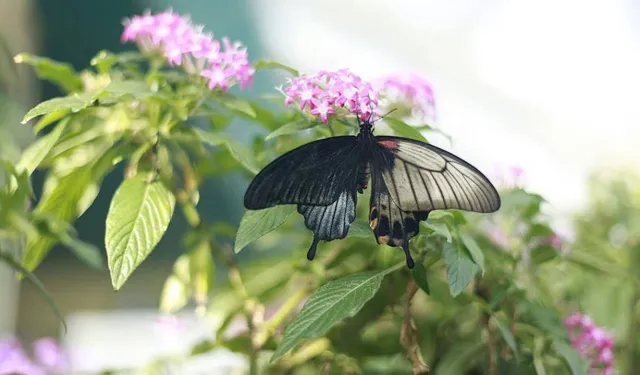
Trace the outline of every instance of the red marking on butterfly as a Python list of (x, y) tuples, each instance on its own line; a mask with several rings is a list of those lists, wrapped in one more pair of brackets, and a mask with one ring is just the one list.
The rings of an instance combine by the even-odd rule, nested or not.
[(389, 149), (394, 150), (398, 148), (398, 142), (394, 140), (381, 140), (383, 141), (378, 141), (378, 144), (383, 147)]

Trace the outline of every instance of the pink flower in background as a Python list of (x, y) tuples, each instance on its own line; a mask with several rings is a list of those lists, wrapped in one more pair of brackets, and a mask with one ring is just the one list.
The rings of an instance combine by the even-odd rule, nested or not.
[(567, 330), (571, 344), (581, 355), (584, 358), (591, 361), (592, 368), (603, 368), (605, 374), (613, 374), (614, 366), (614, 355), (613, 351), (614, 345), (613, 337), (603, 329), (595, 324), (589, 316), (583, 314), (575, 313), (565, 318), (564, 323)]
[(69, 359), (66, 353), (55, 339), (50, 337), (45, 337), (36, 341), (32, 344), (34, 360), (50, 373), (59, 374), (64, 374), (68, 372), (70, 367)]
[(18, 339), (13, 337), (8, 337), (0, 340), (0, 374), (42, 375), (59, 375), (69, 373), (69, 363), (67, 355), (53, 338), (42, 338), (33, 343), (33, 353), (35, 361), (28, 357)]
[(183, 66), (189, 73), (198, 74), (206, 78), (210, 89), (219, 89), (225, 91), (237, 83), (243, 89), (251, 83), (255, 71), (248, 62), (248, 55), (246, 49), (238, 42), (231, 43), (227, 38), (223, 38), (221, 43), (213, 38), (212, 34), (203, 33), (202, 27), (193, 25), (188, 17), (179, 15), (169, 10), (155, 15), (150, 14), (138, 15), (126, 20), (124, 30), (121, 37), (122, 42), (128, 42), (135, 41), (143, 51), (161, 51), (169, 64)]
[(322, 122), (327, 123), (330, 115), (336, 113), (336, 108), (344, 108), (350, 112), (359, 115), (364, 119), (369, 119), (378, 104), (378, 95), (370, 83), (364, 81), (358, 76), (346, 69), (342, 69), (335, 72), (322, 71), (312, 76), (302, 75), (290, 80), (286, 86), (281, 90), (285, 95), (285, 105), (297, 104), (301, 110), (308, 109), (310, 113), (320, 118)]
[(409, 75), (390, 75), (379, 81), (376, 86), (379, 90), (382, 105), (379, 111), (381, 115), (385, 112), (398, 107), (406, 107), (412, 119), (422, 124), (432, 122), (435, 118), (435, 102), (433, 90), (431, 84), (423, 78), (415, 74)]

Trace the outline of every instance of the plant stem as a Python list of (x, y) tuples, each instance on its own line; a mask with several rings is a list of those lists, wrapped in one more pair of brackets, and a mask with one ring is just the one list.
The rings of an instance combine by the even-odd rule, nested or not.
[(295, 310), (300, 303), (307, 295), (309, 291), (305, 288), (301, 288), (287, 299), (275, 314), (264, 324), (260, 333), (254, 338), (254, 346), (257, 348), (261, 348), (271, 336), (275, 333), (276, 329), (280, 326), (293, 310)]
[(628, 367), (626, 373), (630, 374), (634, 374), (640, 371), (640, 360), (637, 355), (637, 341), (638, 327), (639, 323), (637, 318), (636, 309), (638, 302), (640, 299), (640, 292), (635, 274), (635, 269), (640, 263), (640, 241), (634, 246), (630, 246), (631, 256), (630, 269), (630, 274), (633, 279), (632, 288), (632, 297), (630, 305), (627, 339), (627, 352)]
[(422, 357), (416, 330), (410, 311), (411, 301), (419, 289), (412, 278), (407, 285), (407, 294), (404, 308), (405, 310), (404, 319), (401, 330), (400, 341), (403, 346), (406, 350), (406, 355), (412, 364), (412, 371), (414, 375), (424, 375), (429, 373), (430, 369)]

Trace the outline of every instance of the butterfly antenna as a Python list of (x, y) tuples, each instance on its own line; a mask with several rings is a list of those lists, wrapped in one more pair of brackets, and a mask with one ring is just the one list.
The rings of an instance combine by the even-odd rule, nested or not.
[(377, 119), (374, 121), (378, 121), (382, 119), (387, 116), (393, 112), (397, 110), (397, 108), (394, 108), (392, 109), (388, 112), (385, 114), (381, 116)]

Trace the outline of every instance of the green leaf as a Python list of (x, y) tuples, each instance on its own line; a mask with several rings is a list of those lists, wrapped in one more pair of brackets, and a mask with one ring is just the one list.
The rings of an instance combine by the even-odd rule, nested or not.
[(426, 221), (422, 223), (422, 225), (428, 228), (434, 233), (445, 238), (446, 238), (447, 242), (451, 243), (453, 239), (450, 231), (446, 224), (430, 222), (431, 221)]
[(422, 263), (418, 262), (415, 266), (411, 271), (412, 276), (416, 284), (428, 295), (430, 294), (430, 290), (428, 281), (427, 276), (427, 270)]
[(256, 119), (256, 112), (249, 101), (243, 99), (234, 98), (225, 99), (220, 102), (226, 107), (236, 113), (247, 116), (252, 119)]
[(100, 250), (92, 244), (87, 243), (75, 238), (69, 238), (61, 241), (64, 245), (68, 248), (83, 262), (93, 268), (98, 269), (104, 269), (104, 261), (101, 254)]
[(73, 112), (73, 113), (78, 112), (92, 104), (96, 98), (93, 93), (85, 93), (83, 94), (74, 94), (64, 97), (58, 97), (40, 103), (26, 113), (22, 121), (23, 125), (24, 124), (36, 117), (54, 112), (64, 111), (64, 113)]
[(189, 300), (189, 292), (188, 285), (183, 282), (175, 275), (170, 275), (166, 280), (163, 287), (160, 298), (160, 306), (159, 308), (161, 312), (172, 314), (177, 312), (186, 306)]
[(68, 119), (65, 119), (58, 124), (51, 132), (39, 138), (22, 153), (21, 157), (16, 166), (17, 171), (26, 171), (30, 176), (40, 164), (47, 156), (51, 150), (58, 142), (68, 123)]
[(474, 278), (479, 269), (463, 248), (457, 247), (448, 243), (444, 243), (443, 255), (446, 266), (447, 276), (450, 292), (453, 297), (458, 296)]
[(473, 260), (480, 268), (484, 273), (484, 256), (482, 251), (473, 237), (463, 232), (460, 236), (461, 240), (471, 256)]
[(564, 358), (570, 369), (572, 375), (587, 375), (587, 370), (590, 364), (585, 360), (570, 346), (566, 343), (558, 340), (554, 340), (553, 345), (555, 350), (558, 354)]
[(174, 313), (185, 307), (189, 300), (191, 277), (190, 272), (191, 254), (183, 254), (178, 257), (173, 266), (172, 273), (165, 282), (160, 299), (160, 311), (167, 313)]
[(277, 228), (285, 222), (290, 215), (294, 212), (295, 206), (291, 205), (283, 205), (255, 211), (251, 210), (247, 210), (242, 218), (238, 229), (234, 246), (234, 251), (237, 253), (249, 244)]
[(422, 141), (428, 143), (427, 139), (420, 133), (420, 131), (400, 120), (392, 117), (385, 117), (384, 121), (397, 135), (413, 139)]
[(335, 324), (343, 319), (353, 316), (376, 294), (384, 277), (388, 271), (374, 273), (364, 273), (351, 275), (330, 281), (321, 287), (310, 297), (292, 323), (286, 327), (282, 341), (270, 361), (273, 361), (281, 357), (303, 340), (316, 338), (323, 335)]
[(294, 76), (299, 76), (299, 72), (295, 69), (285, 65), (278, 62), (265, 60), (259, 60), (254, 64), (254, 68), (257, 70), (264, 69), (275, 69), (284, 70), (290, 73)]
[(61, 110), (59, 111), (55, 111), (47, 114), (42, 117), (34, 126), (34, 132), (37, 134), (50, 125), (64, 118), (67, 114), (67, 110)]
[(67, 326), (63, 315), (55, 301), (46, 289), (40, 280), (22, 264), (11, 255), (0, 251), (0, 260), (2, 260), (6, 263), (18, 273), (25, 276), (35, 287), (37, 292), (44, 298), (47, 304), (51, 307), (55, 314), (62, 323), (66, 332)]
[(111, 103), (116, 101), (124, 96), (129, 96), (134, 99), (144, 99), (154, 95), (154, 93), (145, 81), (125, 80), (127, 81), (113, 81), (109, 83), (99, 97), (102, 103)]
[(248, 170), (255, 174), (257, 174), (260, 170), (250, 150), (223, 134), (215, 133), (196, 128), (194, 131), (197, 134), (201, 141), (210, 145), (226, 147), (235, 160), (239, 162)]
[(106, 221), (105, 243), (113, 287), (116, 291), (121, 288), (131, 274), (153, 250), (164, 234), (170, 222), (174, 209), (175, 199), (172, 193), (160, 182), (148, 182), (148, 176), (140, 174), (132, 178), (124, 181), (117, 190), (111, 202)]
[(284, 135), (290, 134), (307, 129), (312, 128), (322, 123), (321, 122), (311, 121), (307, 119), (300, 119), (295, 121), (288, 123), (280, 127), (266, 136), (265, 140), (270, 140), (270, 139)]
[(33, 66), (38, 77), (42, 79), (47, 80), (60, 87), (66, 92), (72, 92), (81, 90), (83, 86), (82, 81), (80, 77), (70, 64), (55, 61), (45, 57), (40, 57), (24, 53), (22, 53), (15, 56), (14, 61), (17, 63), (24, 63)]
[(361, 238), (374, 238), (373, 233), (367, 222), (363, 220), (355, 220), (351, 225), (348, 232), (348, 237)]
[(503, 338), (514, 354), (516, 361), (519, 361), (519, 353), (517, 344), (514, 336), (509, 328), (508, 324), (501, 319), (502, 318), (495, 317), (496, 324)]
[(212, 251), (208, 237), (200, 241), (196, 245), (189, 253), (189, 275), (191, 283), (191, 287), (195, 302), (199, 305), (203, 305), (206, 303), (208, 295), (213, 285), (215, 267), (213, 262)]

